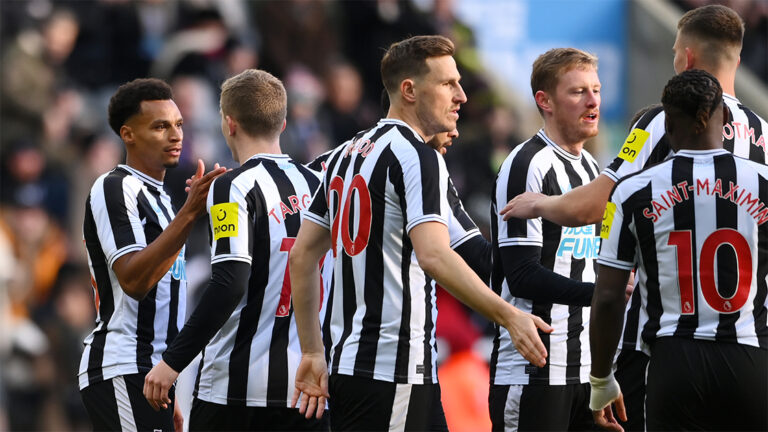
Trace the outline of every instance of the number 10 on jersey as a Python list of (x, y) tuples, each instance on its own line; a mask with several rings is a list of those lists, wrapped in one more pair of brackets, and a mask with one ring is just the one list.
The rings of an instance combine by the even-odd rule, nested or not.
[[(746, 303), (749, 296), (752, 279), (752, 254), (747, 241), (739, 231), (728, 228), (722, 228), (711, 233), (705, 240), (701, 248), (698, 267), (699, 285), (706, 303), (714, 310), (721, 313), (734, 313), (740, 310)], [(692, 231), (671, 231), (667, 244), (676, 247), (678, 278), (678, 284), (680, 291), (681, 313), (685, 315), (691, 315), (695, 313), (693, 269), (693, 252)], [(716, 253), (720, 246), (729, 246), (734, 250), (737, 261), (738, 277), (736, 289), (732, 297), (726, 298), (721, 295), (716, 284), (715, 269)]]
[[(336, 201), (335, 212), (332, 217), (331, 238), (334, 258), (337, 254), (337, 241), (340, 229), (342, 244), (347, 255), (354, 256), (359, 254), (366, 249), (369, 241), (372, 217), (371, 210), (371, 198), (368, 186), (363, 176), (357, 174), (353, 178), (349, 186), (342, 212), (341, 200), (345, 187), (342, 177), (334, 176), (330, 184), (327, 201), (330, 206), (332, 194), (335, 194)], [(349, 221), (353, 195), (357, 197), (358, 208), (356, 213), (358, 225), (357, 232), (353, 240), (350, 230), (350, 224), (354, 225), (354, 221)]]

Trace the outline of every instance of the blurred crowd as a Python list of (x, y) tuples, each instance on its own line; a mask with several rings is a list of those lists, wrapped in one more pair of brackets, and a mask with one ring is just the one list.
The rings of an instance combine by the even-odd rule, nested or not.
[[(247, 68), (260, 67), (282, 78), (288, 93), (289, 119), (281, 140), (282, 150), (303, 163), (346, 140), (383, 116), (379, 61), (388, 44), (414, 34), (443, 34), (455, 41), (457, 61), (469, 102), (461, 108), (460, 136), (446, 156), (447, 166), (469, 212), (487, 235), (489, 195), (498, 166), (514, 146), (528, 136), (519, 123), (520, 111), (484, 73), (471, 29), (456, 17), (453, 0), (381, 0), (359, 1), (302, 0), (251, 1), (247, 0), (31, 0), (0, 2), (0, 358), (0, 430), (78, 430), (90, 427), (77, 388), (76, 373), (84, 337), (92, 330), (95, 314), (82, 235), (84, 204), (94, 179), (123, 161), (123, 145), (107, 125), (106, 109), (109, 97), (120, 84), (138, 77), (155, 76), (169, 81), (184, 119), (184, 147), (180, 166), (167, 172), (165, 186), (178, 208), (185, 200), (184, 183), (200, 157), (209, 169), (216, 161), (230, 168), (235, 165), (220, 135), (219, 87), (223, 80)], [(443, 337), (442, 353), (471, 351), (489, 325), (445, 297), (440, 302), (441, 316), (457, 317), (437, 323)], [(737, 10), (757, 32), (756, 53), (748, 58), (746, 39), (743, 61), (753, 63), (759, 77), (768, 78), (766, 47), (767, 2), (743, 0), (728, 3), (754, 5), (752, 10)], [(209, 276), (207, 225), (202, 219), (187, 245), (187, 275), (192, 297)], [(678, 1), (688, 9), (703, 1)]]

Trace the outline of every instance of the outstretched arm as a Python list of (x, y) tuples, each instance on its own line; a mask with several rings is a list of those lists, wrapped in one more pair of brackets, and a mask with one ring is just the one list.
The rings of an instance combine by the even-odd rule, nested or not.
[(590, 407), (596, 422), (600, 427), (618, 430), (622, 430), (612, 417), (611, 408), (612, 402), (616, 407), (617, 414), (622, 421), (626, 421), (626, 413), (621, 392), (612, 372), (612, 361), (622, 332), (625, 301), (625, 293), (630, 271), (599, 264), (598, 275), (592, 305), (590, 320), (590, 345), (592, 361), (590, 378), (591, 386)]
[(245, 262), (230, 260), (213, 264), (211, 278), (199, 303), (181, 331), (163, 354), (162, 359), (145, 377), (143, 392), (146, 399), (155, 410), (165, 409), (170, 402), (168, 391), (180, 373), (203, 349), (229, 318), (246, 292), (251, 266)]
[(293, 306), (302, 352), (302, 357), (296, 373), (294, 394), (290, 406), (295, 406), (301, 397), (299, 412), (309, 418), (314, 414), (321, 419), (325, 406), (325, 402), (328, 397), (328, 374), (318, 314), (320, 306), (320, 295), (317, 285), (320, 278), (318, 263), (331, 246), (329, 230), (305, 218), (300, 228), (294, 245), (289, 256)]
[(426, 222), (415, 226), (409, 233), (419, 264), (423, 270), (455, 297), (487, 318), (507, 328), (517, 349), (527, 360), (540, 367), (545, 365), (547, 352), (537, 332), (537, 328), (549, 333), (553, 329), (539, 318), (521, 311), (506, 302), (489, 288), (484, 283), (454, 251), (450, 249), (448, 231), (444, 224), (437, 222)]
[(217, 163), (213, 170), (204, 175), (204, 163), (199, 159), (197, 171), (189, 183), (189, 188), (187, 200), (176, 216), (156, 239), (140, 251), (128, 253), (122, 256), (115, 261), (112, 267), (120, 285), (127, 295), (137, 300), (143, 299), (147, 294), (171, 267), (181, 250), (198, 216), (205, 212), (205, 204), (211, 182), (218, 176), (225, 172), (227, 168), (219, 167)]
[(540, 193), (530, 192), (521, 193), (507, 203), (505, 207), (501, 209), (499, 213), (504, 215), (503, 219), (508, 220), (513, 217), (523, 219), (529, 219), (539, 217), (549, 220), (559, 225), (574, 227), (600, 222), (615, 182), (608, 176), (600, 174), (597, 178), (585, 185), (577, 187), (562, 195), (548, 196)]

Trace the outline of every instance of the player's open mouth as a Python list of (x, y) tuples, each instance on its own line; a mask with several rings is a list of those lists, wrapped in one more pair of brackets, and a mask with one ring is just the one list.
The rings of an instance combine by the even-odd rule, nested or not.
[(172, 156), (179, 157), (181, 152), (181, 148), (179, 147), (177, 148), (173, 148), (166, 150), (166, 153), (168, 153)]
[(598, 118), (600, 116), (596, 113), (590, 113), (583, 117), (587, 120), (590, 121), (596, 121)]

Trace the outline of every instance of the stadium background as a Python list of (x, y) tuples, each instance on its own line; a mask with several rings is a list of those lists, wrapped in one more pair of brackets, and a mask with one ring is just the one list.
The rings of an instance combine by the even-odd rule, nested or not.
[[(289, 96), (288, 126), (281, 140), (284, 151), (303, 163), (368, 127), (381, 116), (379, 61), (387, 45), (410, 35), (440, 33), (457, 43), (456, 57), (469, 100), (461, 109), (460, 134), (445, 159), (467, 209), (487, 236), (489, 195), (498, 166), (512, 149), (542, 126), (528, 87), (531, 62), (552, 46), (574, 46), (599, 55), (602, 85), (601, 134), (587, 145), (604, 167), (623, 140), (629, 119), (638, 108), (657, 102), (665, 81), (673, 74), (671, 49), (677, 19), (684, 10), (714, 1), (702, 0), (412, 0), (333, 1), (329, 0), (142, 0), (1, 0), (0, 5), (0, 333), (0, 430), (79, 430), (89, 428), (75, 379), (84, 336), (91, 330), (94, 314), (81, 228), (85, 199), (93, 179), (123, 160), (123, 147), (106, 123), (106, 104), (118, 85), (136, 77), (155, 76), (169, 81), (185, 120), (182, 165), (167, 172), (166, 187), (178, 206), (184, 201), (183, 184), (199, 157), (211, 168), (214, 162), (235, 166), (219, 132), (218, 91), (221, 81), (247, 67), (262, 67), (284, 80)], [(440, 376), (447, 418), (452, 430), (488, 430), (487, 394), (488, 323), (443, 294), (439, 299)], [(734, 7), (746, 21), (747, 29), (736, 96), (762, 116), (768, 118), (768, 0), (734, 0), (715, 2)], [(200, 221), (187, 245), (187, 275), (190, 288), (190, 311), (210, 274), (205, 222)], [(189, 386), (189, 373), (185, 373), (180, 386)]]

